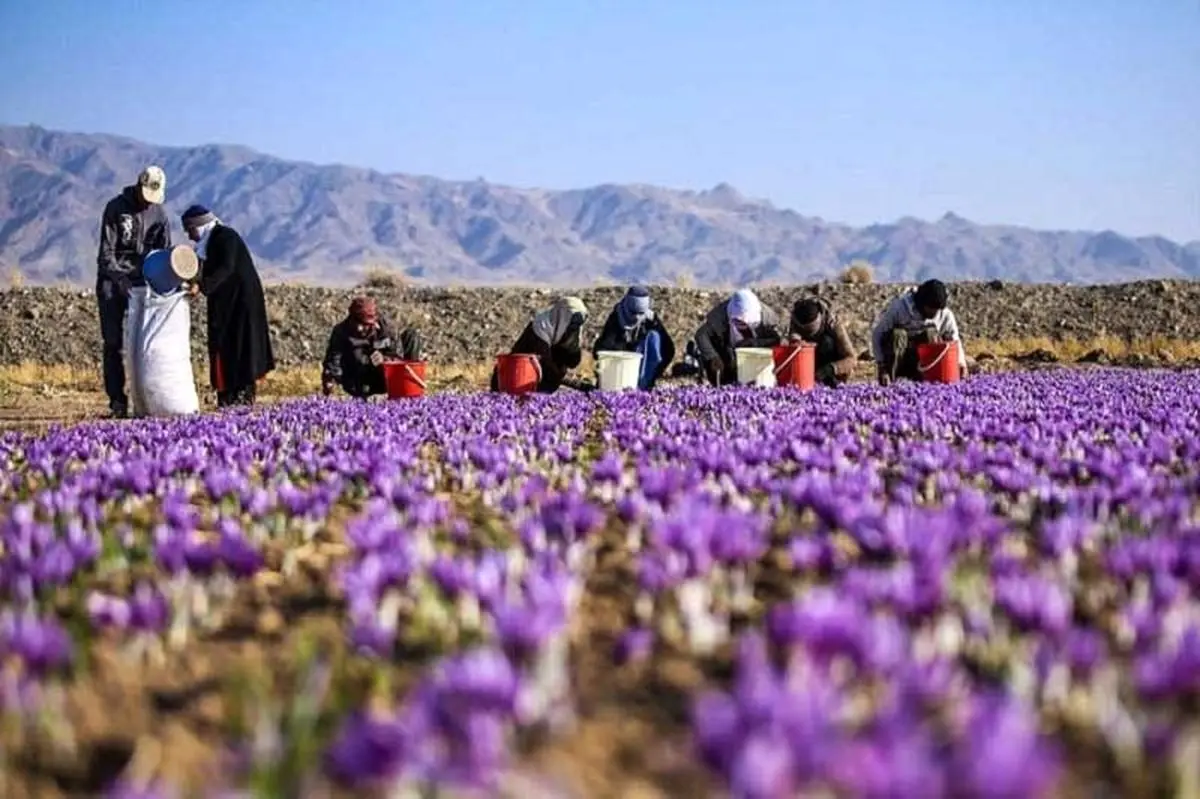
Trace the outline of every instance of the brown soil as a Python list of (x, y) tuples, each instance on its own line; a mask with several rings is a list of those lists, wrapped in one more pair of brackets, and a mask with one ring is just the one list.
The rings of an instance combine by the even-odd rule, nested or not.
[[(952, 301), (970, 353), (971, 341), (1037, 337), (1089, 339), (1105, 335), (1139, 340), (1153, 336), (1200, 341), (1200, 282), (1149, 281), (1131, 284), (1081, 287), (992, 283), (963, 283), (952, 286)], [(544, 289), (395, 288), (370, 290), (397, 324), (416, 326), (425, 336), (430, 359), (446, 364), (486, 362), (509, 346), (535, 311), (549, 303), (553, 293)], [(25, 363), (99, 365), (100, 345), (95, 299), (91, 292), (28, 288), (0, 291), (0, 364)], [(277, 360), (281, 367), (318, 363), (322, 355), (330, 327), (344, 316), (352, 291), (271, 285), (266, 292)], [(903, 288), (896, 285), (819, 284), (759, 290), (764, 302), (785, 315), (796, 297), (813, 290), (830, 299), (847, 323), (857, 346), (867, 350), (869, 325), (888, 299)], [(689, 337), (710, 307), (726, 295), (722, 292), (658, 287), (655, 291), (657, 308), (679, 342)], [(594, 336), (623, 290), (618, 287), (581, 289), (577, 292), (592, 311), (584, 337)], [(193, 354), (200, 364), (204, 350), (204, 302), (196, 301), (193, 314)]]

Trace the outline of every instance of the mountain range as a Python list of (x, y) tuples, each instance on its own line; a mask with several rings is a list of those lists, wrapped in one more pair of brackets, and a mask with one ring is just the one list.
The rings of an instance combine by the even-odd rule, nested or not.
[(1111, 231), (1041, 231), (1016, 226), (977, 224), (949, 212), (934, 223), (911, 218), (859, 227), (827, 221), (745, 197), (727, 183), (696, 192), (643, 185), (607, 185), (559, 191), (383, 172), (344, 165), (321, 165), (280, 159), (235, 145), (164, 147), (112, 135), (54, 131), (35, 126), (0, 126), (0, 270), (29, 284), (93, 284), (99, 219), (103, 204), (150, 162), (161, 165), (167, 173), (167, 205), (179, 240), (178, 214), (190, 203), (202, 202), (244, 235), (265, 277), (317, 285), (346, 286), (382, 269), (419, 283), (580, 285), (636, 282), (700, 286), (805, 283), (834, 279), (854, 260), (871, 263), (876, 281), (918, 281), (934, 275), (955, 280), (1002, 280), (1016, 282), (1109, 283), (1145, 278), (1200, 278), (1200, 240), (1183, 245), (1158, 236), (1130, 237)]

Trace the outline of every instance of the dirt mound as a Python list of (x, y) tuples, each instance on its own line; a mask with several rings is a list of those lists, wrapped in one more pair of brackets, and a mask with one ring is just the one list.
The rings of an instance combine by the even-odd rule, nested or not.
[[(1153, 281), (1117, 285), (1081, 286), (963, 283), (952, 285), (952, 302), (970, 352), (971, 339), (997, 340), (1035, 337), (1089, 339), (1105, 334), (1133, 340), (1154, 336), (1200, 340), (1200, 282)], [(430, 359), (445, 363), (484, 362), (509, 346), (535, 311), (547, 304), (556, 292), (538, 288), (512, 289), (410, 287), (369, 290), (398, 324), (415, 326), (424, 334)], [(0, 292), (0, 364), (24, 363), (98, 365), (101, 351), (94, 293), (27, 287)], [(277, 360), (282, 367), (320, 362), (330, 327), (342, 317), (354, 291), (287, 286), (267, 288), (268, 306)], [(870, 323), (889, 298), (902, 290), (895, 284), (856, 285), (820, 284), (758, 289), (762, 300), (785, 316), (795, 298), (813, 291), (830, 299), (846, 321), (857, 346), (867, 351)], [(669, 329), (681, 341), (689, 337), (710, 307), (725, 296), (725, 292), (676, 288), (655, 288), (654, 299)], [(576, 291), (592, 311), (584, 337), (594, 337), (624, 288), (614, 286)], [(200, 299), (193, 307), (193, 352), (200, 363), (205, 351), (204, 302)]]

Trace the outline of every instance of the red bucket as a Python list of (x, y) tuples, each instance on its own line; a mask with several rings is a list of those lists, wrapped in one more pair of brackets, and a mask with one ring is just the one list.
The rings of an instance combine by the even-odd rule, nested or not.
[(803, 391), (810, 391), (815, 385), (815, 346), (808, 344), (783, 344), (773, 348), (776, 382), (778, 386), (788, 386), (797, 388)]
[(382, 365), (388, 399), (392, 399), (423, 396), (426, 388), (425, 376), (426, 370), (426, 361), (408, 361), (398, 360), (396, 361), (385, 361)]
[(950, 384), (957, 382), (960, 378), (960, 371), (958, 359), (958, 344), (954, 340), (949, 342), (917, 343), (918, 368), (924, 381)]
[(536, 391), (541, 378), (541, 367), (536, 355), (528, 354), (503, 354), (498, 356), (496, 365), (500, 392), (509, 394), (520, 395)]

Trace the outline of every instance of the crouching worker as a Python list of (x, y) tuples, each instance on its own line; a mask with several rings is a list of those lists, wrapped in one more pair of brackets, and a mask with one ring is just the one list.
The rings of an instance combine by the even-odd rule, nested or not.
[(846, 382), (853, 374), (855, 356), (848, 332), (827, 301), (819, 297), (807, 297), (799, 300), (793, 305), (789, 328), (789, 338), (795, 342), (805, 342), (815, 345), (815, 377), (817, 382), (831, 388)]
[(389, 320), (379, 314), (375, 300), (361, 296), (352, 300), (348, 316), (334, 327), (329, 338), (322, 373), (322, 391), (326, 397), (332, 393), (335, 384), (340, 385), (350, 396), (365, 399), (373, 395), (386, 393), (386, 383), (382, 366), (385, 361), (398, 359), (414, 361), (422, 359), (422, 342), (418, 333), (412, 328), (406, 329), (397, 336)]
[(737, 370), (736, 349), (746, 347), (772, 347), (780, 344), (779, 318), (774, 310), (763, 305), (752, 291), (744, 289), (736, 292), (729, 298), (711, 309), (704, 322), (695, 334), (695, 343), (706, 378), (711, 385), (718, 386), (737, 383)]
[(880, 385), (886, 386), (901, 378), (917, 381), (921, 380), (916, 344), (953, 341), (958, 343), (957, 356), (961, 375), (965, 377), (967, 373), (966, 357), (955, 316), (948, 306), (948, 290), (941, 280), (931, 279), (893, 299), (875, 322), (872, 335), (872, 346)]
[(639, 389), (651, 390), (675, 358), (675, 345), (659, 316), (655, 313), (648, 289), (642, 286), (635, 286), (630, 288), (608, 316), (603, 329), (593, 346), (593, 355), (598, 359), (598, 353), (608, 351), (636, 352), (642, 354), (641, 371), (638, 382)]
[[(540, 367), (540, 378), (537, 391), (541, 393), (554, 393), (560, 386), (583, 387), (576, 382), (569, 382), (566, 377), (569, 371), (579, 366), (582, 358), (581, 339), (581, 330), (588, 316), (588, 310), (580, 298), (571, 296), (557, 299), (550, 307), (539, 312), (525, 328), (511, 349), (511, 354), (529, 354), (537, 356)], [(499, 391), (499, 370), (493, 369), (490, 387), (493, 392)]]

